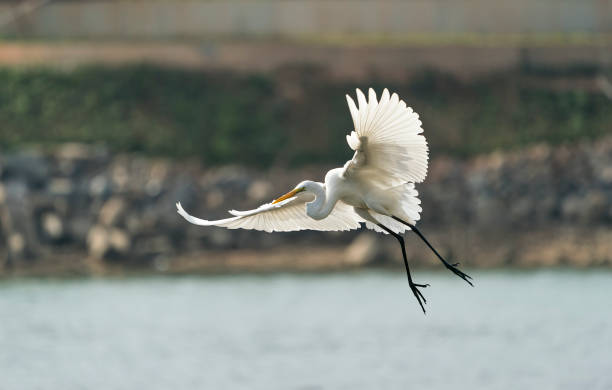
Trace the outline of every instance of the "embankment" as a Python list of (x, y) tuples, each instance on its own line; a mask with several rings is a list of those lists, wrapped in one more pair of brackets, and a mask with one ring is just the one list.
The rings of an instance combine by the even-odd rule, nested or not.
[[(392, 264), (400, 259), (394, 240), (365, 231), (342, 233), (302, 232), (273, 234), (191, 226), (175, 213), (175, 202), (180, 200), (189, 212), (211, 218), (222, 217), (227, 209), (248, 209), (281, 195), (305, 177), (321, 181), (326, 165), (292, 170), (258, 170), (236, 166), (208, 167), (199, 162), (175, 162), (165, 159), (110, 153), (104, 148), (73, 144), (66, 144), (53, 148), (4, 153), (0, 157), (0, 275), (77, 273), (82, 274), (136, 271), (171, 272), (192, 272), (296, 270), (327, 270), (375, 264)], [(427, 181), (417, 186), (423, 202), (421, 229), (443, 253), (469, 267), (572, 265), (578, 267), (612, 265), (612, 137), (555, 147), (536, 145), (512, 152), (497, 152), (466, 160), (443, 157), (433, 159)], [(408, 240), (408, 254), (412, 262), (422, 265), (435, 264), (435, 259), (417, 239), (413, 237)]]

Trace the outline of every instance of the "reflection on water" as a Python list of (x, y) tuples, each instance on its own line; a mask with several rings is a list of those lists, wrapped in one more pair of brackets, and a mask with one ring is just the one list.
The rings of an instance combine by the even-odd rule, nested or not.
[(426, 291), (428, 314), (424, 317), (402, 274), (368, 272), (352, 274), (145, 278), (119, 280), (27, 281), (0, 282), (0, 389), (396, 389), (417, 388), (440, 389), (556, 389), (612, 389), (612, 272), (598, 270), (585, 272), (555, 271), (524, 273), (502, 272), (473, 272), (475, 289), (446, 273), (417, 272), (416, 281), (432, 283)]

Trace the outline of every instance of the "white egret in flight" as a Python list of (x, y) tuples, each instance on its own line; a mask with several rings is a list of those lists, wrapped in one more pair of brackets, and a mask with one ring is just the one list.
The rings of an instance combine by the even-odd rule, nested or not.
[(422, 182), (426, 176), (428, 164), (428, 148), (418, 115), (400, 99), (396, 93), (391, 94), (385, 88), (379, 102), (374, 91), (369, 88), (369, 99), (357, 88), (358, 108), (351, 97), (347, 95), (347, 100), (355, 129), (347, 137), (348, 144), (354, 152), (353, 157), (343, 167), (330, 170), (326, 175), (324, 183), (306, 180), (300, 183), (288, 193), (253, 210), (245, 211), (228, 211), (233, 217), (211, 221), (197, 218), (189, 214), (177, 203), (178, 213), (192, 224), (204, 226), (219, 226), (231, 229), (243, 228), (269, 232), (295, 231), (307, 229), (325, 231), (342, 231), (361, 228), (361, 223), (378, 232), (391, 234), (398, 240), (401, 248), (409, 285), (423, 311), (426, 300), (419, 289), (429, 285), (413, 283), (406, 255), (403, 234), (406, 230), (412, 230), (418, 235), (448, 269), (471, 285), (469, 276), (444, 259), (433, 247), (415, 226), (422, 210), (414, 183)]

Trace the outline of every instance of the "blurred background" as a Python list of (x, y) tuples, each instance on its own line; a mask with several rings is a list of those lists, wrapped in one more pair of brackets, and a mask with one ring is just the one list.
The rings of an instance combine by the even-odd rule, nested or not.
[[(612, 315), (608, 309), (612, 286), (612, 0), (521, 0), (503, 4), (482, 0), (250, 0), (0, 0), (0, 346), (0, 389), (155, 388), (423, 388), (611, 388)], [(353, 128), (344, 95), (370, 87), (395, 91), (421, 116), (431, 155), (428, 179), (417, 186), (424, 208), (419, 226), (440, 252), (463, 265), (477, 282), (474, 290), (441, 269), (432, 252), (409, 234), (407, 251), (417, 282), (430, 282), (428, 315), (424, 318), (407, 286), (397, 242), (369, 231), (269, 233), (192, 227), (176, 214), (175, 202), (180, 200), (190, 213), (210, 219), (225, 217), (227, 209), (250, 209), (279, 196), (304, 179), (322, 180), (325, 171), (352, 158), (345, 137)]]

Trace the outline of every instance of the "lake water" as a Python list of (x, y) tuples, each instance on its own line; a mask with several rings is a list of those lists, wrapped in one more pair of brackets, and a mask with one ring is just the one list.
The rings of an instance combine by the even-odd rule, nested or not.
[(432, 283), (426, 291), (428, 315), (424, 317), (402, 273), (370, 272), (322, 275), (227, 276), (66, 280), (21, 280), (0, 282), (0, 389), (304, 389), (612, 389), (612, 274), (609, 270), (512, 272), (506, 271), (471, 272), (477, 286), (473, 289), (449, 273), (416, 271), (415, 281)]

